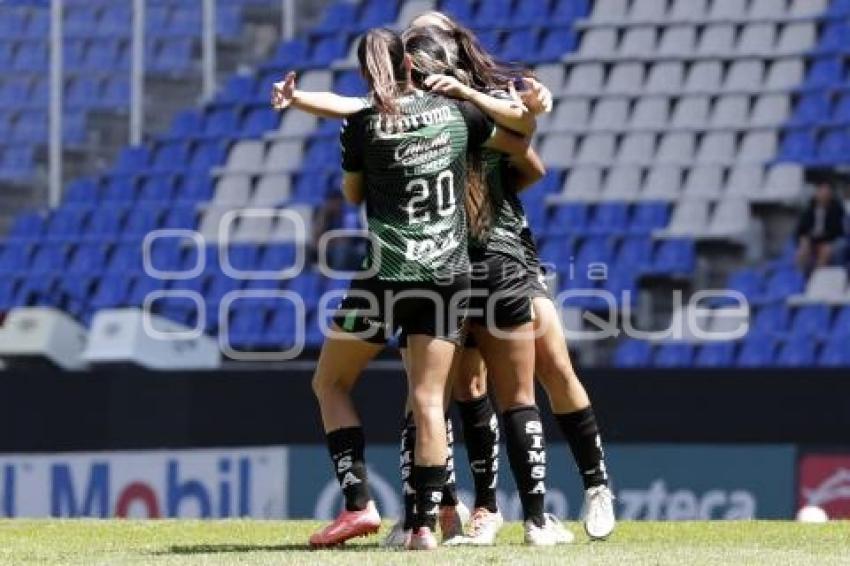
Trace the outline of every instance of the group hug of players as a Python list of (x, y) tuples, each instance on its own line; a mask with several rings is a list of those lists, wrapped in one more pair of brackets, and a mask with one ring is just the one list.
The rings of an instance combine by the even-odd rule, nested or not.
[[(574, 535), (544, 510), (547, 465), (544, 433), (535, 399), (535, 376), (546, 390), (554, 417), (568, 442), (585, 487), (584, 526), (591, 539), (606, 539), (616, 525), (598, 428), (587, 394), (572, 368), (558, 312), (548, 292), (532, 234), (517, 194), (546, 173), (529, 143), (537, 115), (551, 110), (551, 93), (525, 69), (497, 63), (479, 44), (473, 33), (439, 11), (418, 16), (402, 34), (384, 28), (369, 31), (358, 43), (359, 67), (371, 91), (366, 99), (297, 90), (293, 72), (274, 87), (272, 104), (279, 110), (290, 107), (325, 117), (345, 118), (341, 134), (344, 197), (353, 204), (365, 204), (370, 244), (361, 275), (353, 279), (323, 346), (313, 381), (334, 470), (345, 497), (345, 510), (331, 523), (309, 537), (312, 546), (332, 546), (379, 530), (380, 517), (368, 490), (364, 435), (350, 392), (366, 365), (397, 335), (408, 379), (407, 415), (401, 431), (401, 471), (406, 513), (385, 538), (384, 545), (418, 550), (436, 548), (438, 522), (443, 544), (492, 545), (503, 522), (496, 500), (500, 428), (496, 413), (500, 414), (511, 471), (519, 492), (524, 518), (524, 541), (532, 546), (571, 543)], [(471, 514), (457, 497), (451, 449), (452, 433), (446, 410), (451, 399), (458, 405), (475, 488), (475, 503)]]

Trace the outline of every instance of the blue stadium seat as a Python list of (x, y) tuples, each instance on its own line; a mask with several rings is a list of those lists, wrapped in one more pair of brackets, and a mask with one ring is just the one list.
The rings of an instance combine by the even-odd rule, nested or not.
[(300, 295), (303, 299), (308, 308), (315, 306), (318, 302), (319, 297), (321, 293), (322, 281), (319, 273), (309, 272), (305, 272), (290, 281), (288, 285), (288, 289)]
[(26, 144), (43, 144), (47, 142), (48, 124), (48, 119), (46, 111), (29, 111), (25, 112), (21, 112), (18, 117), (12, 133), (12, 140)]
[(301, 169), (305, 172), (328, 171), (337, 169), (337, 165), (340, 161), (340, 149), (338, 140), (328, 140), (319, 139), (312, 141), (306, 151), (303, 160)]
[(814, 60), (806, 76), (803, 84), (801, 88), (806, 89), (819, 89), (833, 87), (842, 83), (844, 79), (844, 65), (842, 60), (837, 57), (821, 57)]
[(158, 206), (154, 205), (142, 206), (136, 205), (133, 209), (132, 213), (128, 215), (122, 235), (122, 240), (129, 241), (141, 241), (147, 233), (160, 227), (160, 222), (164, 211)]
[(169, 206), (164, 220), (162, 226), (165, 229), (184, 229), (195, 230), (197, 223), (197, 214), (194, 206), (189, 206), (177, 203)]
[(669, 222), (669, 207), (666, 203), (658, 202), (646, 202), (642, 203), (638, 203), (634, 208), (629, 226), (627, 232), (634, 235), (646, 235), (650, 234), (655, 230), (666, 227)]
[(19, 291), (21, 282), (19, 278), (8, 277), (0, 278), (0, 313), (7, 312), (12, 309), (19, 306), (23, 306), (19, 298)]
[(850, 136), (842, 129), (838, 130), (832, 130), (827, 132), (822, 139), (818, 147), (818, 154), (817, 159), (820, 164), (840, 164), (846, 162), (848, 154), (850, 154)]
[(228, 4), (219, 3), (216, 15), (216, 28), (217, 34), (221, 37), (231, 39), (238, 39), (241, 30), (242, 16), (242, 5), (226, 3)]
[(778, 303), (759, 307), (755, 312), (750, 331), (750, 335), (755, 336), (769, 336), (775, 338), (784, 338), (787, 333), (790, 322), (790, 311), (784, 304)]
[(200, 111), (193, 109), (178, 112), (172, 120), (168, 134), (162, 139), (180, 141), (187, 140), (201, 135), (205, 128), (205, 117)]
[(335, 81), (334, 92), (347, 96), (365, 96), (368, 90), (368, 87), (359, 72), (355, 71), (347, 71), (340, 74)]
[[(619, 268), (613, 269), (609, 266), (606, 278), (602, 283), (602, 288), (610, 294), (614, 299), (617, 308), (621, 308), (625, 305), (632, 307), (636, 307), (638, 290), (637, 281), (637, 275), (630, 271), (624, 270)], [(596, 310), (607, 311), (609, 307), (608, 303), (600, 299), (593, 304), (589, 305), (590, 310)]]
[(88, 36), (96, 26), (97, 18), (96, 7), (92, 6), (76, 5), (71, 5), (66, 8), (64, 12), (64, 23), (63, 32), (71, 36)]
[(802, 293), (805, 285), (805, 281), (803, 275), (796, 269), (791, 267), (776, 270), (768, 279), (765, 286), (764, 292), (752, 299), (755, 304), (763, 304), (772, 302), (785, 301), (789, 296)]
[(779, 152), (779, 160), (803, 163), (811, 163), (815, 161), (816, 155), (816, 144), (814, 136), (808, 131), (796, 130), (791, 130), (786, 132), (782, 140)]
[(103, 309), (120, 307), (128, 304), (128, 297), (132, 280), (130, 275), (122, 273), (113, 273), (104, 276), (99, 279), (96, 289), (90, 300), (89, 305), (95, 309)]
[(294, 244), (270, 244), (265, 247), (261, 254), (259, 265), (259, 269), (265, 271), (274, 271), (286, 269), (295, 264), (296, 250)]
[[(259, 68), (264, 71), (274, 71), (274, 75), (268, 75), (272, 83), (280, 80), (279, 71), (286, 71), (301, 67), (306, 59), (307, 60), (309, 52), (309, 46), (306, 41), (299, 39), (294, 39), (287, 41), (281, 42), (278, 46), (271, 60)], [(268, 88), (260, 88), (259, 82), (257, 96), (261, 99), (266, 101), (270, 99), (271, 85), (269, 82)]]
[(0, 17), (0, 38), (9, 39), (19, 38), (23, 36), (23, 32), (26, 30), (27, 24), (25, 12), (13, 10), (4, 10), (2, 17)]
[(678, 342), (665, 343), (660, 345), (654, 356), (654, 366), (664, 368), (685, 368), (693, 366), (694, 358), (694, 348), (693, 344)]
[(126, 211), (119, 207), (112, 206), (110, 207), (101, 207), (97, 208), (91, 213), (85, 234), (85, 238), (95, 241), (113, 241), (117, 240), (120, 234), (124, 216)]
[(221, 165), (225, 161), (227, 154), (226, 144), (218, 141), (199, 144), (195, 149), (189, 163), (189, 169), (193, 174), (202, 173), (208, 173), (211, 168)]
[(829, 6), (824, 14), (825, 17), (829, 18), (838, 19), (850, 17), (850, 0), (830, 0)]
[(205, 120), (204, 133), (206, 137), (215, 139), (220, 138), (235, 138), (239, 129), (239, 118), (237, 113), (231, 108), (224, 108), (226, 109), (216, 110), (208, 113)]
[(515, 27), (542, 26), (547, 24), (550, 11), (550, 0), (519, 0), (510, 16), (510, 24)]
[[(750, 302), (762, 292), (764, 284), (764, 280), (761, 274), (757, 270), (751, 269), (741, 269), (731, 274), (726, 283), (726, 290), (733, 291), (740, 293)], [(724, 306), (731, 306), (739, 303), (734, 299), (717, 297), (711, 301), (711, 305), (718, 308)]]
[(232, 104), (243, 103), (250, 103), (253, 98), (256, 87), (256, 81), (253, 76), (241, 75), (233, 75), (228, 80), (225, 85), (216, 98), (216, 103), (228, 103)]
[(31, 262), (29, 266), (29, 272), (33, 274), (56, 273), (60, 273), (64, 271), (67, 263), (68, 255), (68, 249), (66, 245), (61, 243), (41, 243), (34, 251)]
[(131, 175), (139, 173), (147, 169), (150, 159), (150, 154), (148, 148), (143, 146), (128, 146), (122, 149), (113, 167), (113, 173)]
[(359, 31), (365, 31), (371, 28), (376, 27), (385, 26), (395, 21), (398, 11), (398, 3), (384, 0), (372, 0), (367, 2), (362, 9), (356, 26)]
[(608, 267), (613, 263), (614, 247), (611, 238), (604, 236), (594, 236), (586, 239), (582, 244), (579, 249), (575, 259), (576, 269), (581, 271), (591, 264), (602, 264)]
[(565, 269), (571, 263), (573, 255), (575, 251), (575, 242), (572, 238), (560, 237), (548, 237), (543, 240), (540, 247), (540, 256), (543, 261), (556, 266), (564, 266)]
[(42, 39), (48, 36), (50, 29), (50, 15), (48, 11), (44, 10), (32, 10), (30, 13), (23, 35), (28, 38), (35, 39)]
[(5, 108), (13, 108), (17, 109), (27, 105), (30, 99), (31, 83), (28, 79), (6, 79), (0, 87), (0, 107)]
[(735, 351), (735, 344), (730, 342), (717, 342), (704, 344), (700, 347), (694, 361), (695, 367), (714, 368), (729, 367), (733, 366)]
[(132, 177), (121, 174), (110, 176), (107, 181), (103, 192), (102, 201), (106, 203), (130, 203), (136, 199), (136, 184)]
[(0, 161), (0, 178), (4, 178), (11, 181), (25, 181), (30, 179), (34, 172), (35, 166), (34, 147), (25, 145), (18, 147), (8, 147), (3, 153), (2, 161)]
[[(155, 278), (145, 274), (135, 276), (130, 288), (129, 294), (126, 300), (128, 305), (135, 306), (141, 306), (145, 304), (147, 296), (152, 292), (162, 290), (166, 288), (167, 282), (161, 279)], [(188, 304), (191, 308), (191, 303)]]
[(110, 40), (98, 40), (89, 44), (81, 67), (86, 70), (101, 72), (116, 71), (121, 69), (120, 45), (118, 41)]
[(193, 203), (210, 201), (213, 197), (213, 184), (211, 178), (197, 175), (192, 175), (184, 178), (182, 183), (178, 187), (178, 192), (177, 201), (185, 203)]
[(821, 33), (818, 45), (814, 48), (814, 53), (821, 54), (827, 54), (846, 53), (850, 47), (850, 27), (844, 22), (833, 23), (827, 24)]
[(256, 108), (249, 112), (243, 121), (240, 129), (240, 133), (243, 138), (256, 138), (261, 137), (266, 133), (279, 127), (280, 120), (280, 116), (278, 112), (270, 108)]
[(846, 126), (850, 125), (850, 94), (845, 94), (840, 96), (836, 104), (831, 117), (831, 122), (835, 125), (841, 125)]
[(52, 213), (48, 222), (45, 237), (46, 241), (60, 242), (64, 242), (82, 237), (84, 226), (90, 212), (87, 208), (78, 206), (68, 207), (66, 206), (55, 209)]
[[(818, 365), (822, 367), (850, 367), (850, 349), (847, 348), (847, 342), (836, 340), (830, 340), (822, 349), (818, 358)], [(3, 292), (0, 292), (1, 297)]]
[(238, 270), (245, 271), (256, 270), (259, 262), (260, 249), (258, 245), (250, 244), (230, 244), (226, 250), (227, 257), (232, 267)]
[(830, 307), (823, 305), (809, 305), (797, 308), (793, 316), (789, 340), (796, 341), (814, 341), (824, 339), (828, 337), (831, 326), (832, 313)]
[(113, 76), (106, 79), (103, 95), (100, 101), (102, 107), (107, 108), (120, 108), (125, 107), (129, 104), (130, 96), (130, 87), (129, 78), (122, 76)]
[(332, 34), (349, 28), (353, 23), (357, 21), (357, 6), (350, 2), (338, 1), (325, 8), (322, 20), (316, 25), (311, 30), (313, 34)]
[(200, 36), (202, 25), (202, 13), (199, 5), (182, 6), (178, 6), (173, 10), (168, 26), (165, 31), (170, 35), (184, 37), (195, 37)]
[(102, 271), (106, 263), (107, 251), (105, 244), (96, 243), (80, 244), (75, 250), (67, 267), (68, 272), (77, 275), (90, 275)]
[(629, 223), (629, 208), (626, 203), (618, 202), (604, 203), (596, 205), (585, 232), (592, 235), (622, 235)]
[(74, 72), (81, 72), (84, 68), (84, 64), (86, 53), (86, 42), (82, 39), (66, 39), (63, 43), (63, 63), (66, 70)]
[[(171, 12), (171, 6), (166, 3), (151, 3), (145, 11), (145, 22), (146, 32), (151, 35), (161, 35), (168, 28)], [(126, 20), (124, 24), (126, 28)]]
[(65, 192), (64, 199), (65, 204), (84, 205), (96, 204), (99, 199), (99, 186), (94, 180), (87, 178), (81, 178), (70, 182)]
[(567, 234), (574, 235), (582, 234), (587, 225), (589, 213), (589, 207), (584, 204), (571, 203), (556, 206), (552, 212), (549, 220), (547, 224), (546, 233), (550, 235), (563, 235)]
[(142, 246), (140, 242), (122, 243), (116, 246), (112, 251), (109, 257), (106, 269), (107, 273), (124, 273), (137, 274), (143, 272)]
[(46, 45), (40, 42), (25, 42), (20, 44), (13, 63), (12, 70), (19, 72), (37, 73), (44, 72), (48, 67), (48, 51)]
[(738, 354), (736, 365), (740, 367), (755, 368), (775, 365), (776, 341), (768, 335), (762, 334), (751, 334), (746, 337)]
[(477, 29), (484, 28), (506, 28), (510, 21), (511, 7), (511, 0), (489, 0), (486, 2), (481, 2), (475, 15), (475, 26)]
[(468, 26), (472, 24), (474, 13), (474, 4), (472, 0), (442, 0), (439, 4), (439, 10), (445, 13), (457, 21)]
[(841, 341), (845, 343), (850, 343), (850, 306), (845, 306), (839, 310), (834, 320), (830, 333), (832, 337), (831, 339)]
[(175, 74), (187, 71), (192, 66), (192, 40), (180, 38), (176, 39), (163, 40), (152, 59), (147, 66), (150, 71)]
[(344, 57), (348, 48), (348, 44), (344, 37), (331, 36), (321, 39), (314, 45), (309, 58), (306, 62), (308, 67), (327, 68), (333, 61)]
[(292, 202), (309, 203), (318, 203), (324, 200), (327, 196), (331, 187), (329, 180), (332, 176), (328, 173), (318, 172), (311, 172), (298, 175), (290, 198)]
[(502, 59), (510, 61), (526, 61), (530, 59), (529, 55), (538, 53), (539, 34), (536, 29), (519, 29), (511, 32), (504, 41), (500, 55)]
[(803, 95), (795, 106), (792, 116), (788, 120), (787, 124), (791, 126), (810, 126), (816, 124), (823, 123), (829, 120), (831, 103), (828, 97), (823, 92), (815, 92)]
[(41, 237), (45, 230), (46, 224), (46, 220), (45, 215), (39, 212), (25, 212), (17, 215), (7, 235), (7, 240), (35, 240)]
[(651, 270), (652, 265), (653, 242), (650, 238), (644, 237), (628, 237), (621, 242), (615, 258), (614, 264), (618, 270), (628, 270), (636, 276), (639, 276)]
[(175, 173), (185, 168), (185, 164), (189, 161), (189, 153), (188, 144), (181, 142), (168, 142), (160, 145), (154, 154), (152, 161), (152, 170), (156, 172), (165, 173)]
[(688, 276), (693, 273), (696, 266), (696, 254), (693, 240), (683, 239), (676, 239), (674, 240), (666, 240), (660, 243), (656, 252), (653, 263), (652, 271), (657, 274), (662, 274), (674, 276)]
[(268, 347), (280, 349), (293, 345), (295, 338), (295, 319), (296, 315), (294, 309), (290, 303), (284, 302), (278, 306), (272, 311), (271, 318), (262, 338), (262, 343)]
[(30, 246), (24, 246), (17, 243), (7, 241), (4, 245), (0, 245), (0, 273), (7, 274), (18, 273), (24, 271), (29, 267), (31, 259), (31, 250)]
[(575, 50), (577, 43), (577, 39), (571, 28), (563, 27), (551, 28), (544, 35), (539, 49), (535, 52), (529, 53), (528, 61), (541, 63), (560, 60), (564, 54)]
[(812, 342), (803, 342), (789, 341), (782, 346), (777, 358), (777, 365), (785, 367), (811, 367), (815, 365), (815, 344)]
[(103, 9), (97, 28), (97, 34), (102, 37), (126, 37), (128, 33), (127, 24), (132, 18), (131, 6), (127, 4), (107, 4)]
[(578, 19), (586, 17), (590, 11), (590, 4), (589, 0), (555, 0), (555, 6), (549, 19), (551, 23), (562, 25), (571, 25)]
[(264, 309), (256, 308), (254, 302), (246, 299), (236, 303), (236, 309), (231, 311), (228, 335), (230, 346), (237, 350), (245, 350), (260, 346), (266, 325), (267, 314)]
[(138, 199), (141, 202), (160, 203), (165, 203), (172, 200), (174, 196), (174, 184), (172, 178), (161, 176), (153, 176), (145, 178), (141, 181), (138, 193)]
[(13, 59), (13, 55), (12, 42), (3, 40), (0, 36), (0, 68), (8, 68), (11, 66)]
[[(223, 297), (229, 292), (240, 289), (243, 284), (243, 282), (227, 276), (222, 273), (215, 273), (210, 277), (208, 285), (204, 293), (205, 302), (209, 305), (214, 306), (213, 310), (217, 311)], [(212, 321), (213, 325), (217, 323), (217, 317)]]

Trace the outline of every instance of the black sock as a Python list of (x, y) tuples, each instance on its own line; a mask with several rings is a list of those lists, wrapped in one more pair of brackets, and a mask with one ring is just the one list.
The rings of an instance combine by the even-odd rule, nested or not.
[(413, 488), (413, 480), (412, 476), (415, 451), (416, 433), (416, 428), (413, 419), (412, 413), (408, 413), (404, 419), (401, 434), (400, 457), (400, 468), (402, 483), (404, 511), (403, 526), (405, 530), (411, 529), (414, 521), (415, 507), (415, 491)]
[(539, 526), (543, 526), (546, 468), (546, 454), (543, 430), (538, 408), (534, 406), (522, 406), (504, 412), (503, 415), (508, 456), (521, 501), (525, 520), (530, 520)]
[(446, 465), (428, 466), (414, 465), (414, 485), (416, 492), (416, 509), (413, 528), (427, 527), (435, 531), (439, 507), (442, 497), (442, 492), (446, 477)]
[(350, 427), (336, 430), (326, 434), (327, 442), (336, 475), (344, 494), (346, 510), (352, 511), (364, 509), (371, 498), (368, 490), (366, 465), (365, 464), (365, 438), (361, 427)]
[(592, 406), (570, 413), (554, 415), (565, 438), (569, 444), (575, 461), (580, 473), (585, 489), (601, 485), (608, 485), (608, 478), (604, 458), (604, 453), (597, 423)]
[(454, 464), (454, 455), (453, 451), (454, 443), (453, 425), (450, 417), (446, 416), (446, 421), (447, 443), (448, 452), (446, 464), (446, 477), (442, 495), (441, 506), (450, 507), (456, 506), (458, 503), (456, 478)]
[(484, 395), (476, 399), (457, 403), (463, 425), (463, 432), (475, 488), (475, 508), (483, 507), (494, 513), (498, 510), (496, 496), (496, 487), (498, 471), (499, 433), (498, 421), (488, 396)]

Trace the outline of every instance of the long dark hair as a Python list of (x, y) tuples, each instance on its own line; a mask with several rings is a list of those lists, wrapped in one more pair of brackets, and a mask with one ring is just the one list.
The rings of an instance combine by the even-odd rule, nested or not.
[(396, 115), (400, 112), (396, 99), (403, 91), (407, 80), (405, 64), (405, 51), (404, 44), (399, 34), (387, 28), (377, 28), (369, 31), (361, 39), (358, 45), (357, 53), (361, 71), (371, 90), (376, 109), (382, 114)]
[[(414, 83), (420, 87), (427, 76), (435, 74), (441, 74), (453, 76), (466, 85), (471, 86), (471, 77), (459, 64), (457, 46), (448, 32), (435, 25), (408, 29), (403, 35), (406, 50), (411, 62), (411, 76)], [(493, 214), (491, 200), (487, 194), (483, 171), (483, 158), (480, 148), (469, 147), (467, 157), (467, 181), (465, 203), (470, 233), (476, 238), (480, 238), (488, 232)]]
[(425, 19), (436, 22), (424, 27), (435, 27), (448, 36), (456, 45), (458, 56), (458, 66), (470, 74), (471, 86), (479, 90), (491, 90), (495, 89), (504, 90), (513, 79), (520, 77), (532, 77), (533, 73), (528, 68), (518, 65), (497, 60), (482, 46), (474, 32), (442, 12), (436, 11), (428, 11), (413, 20)]

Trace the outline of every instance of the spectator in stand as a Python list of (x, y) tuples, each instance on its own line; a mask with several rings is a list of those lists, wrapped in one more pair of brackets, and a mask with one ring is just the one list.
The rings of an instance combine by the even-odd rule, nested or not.
[(797, 264), (803, 271), (808, 272), (817, 267), (828, 266), (835, 256), (836, 249), (843, 239), (844, 234), (845, 210), (841, 202), (835, 195), (831, 181), (824, 179), (818, 179), (814, 196), (811, 202), (799, 219), (796, 233), (798, 243), (797, 256)]

